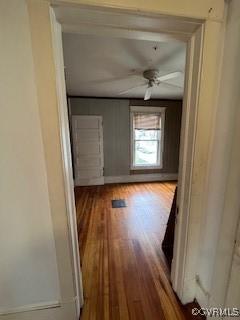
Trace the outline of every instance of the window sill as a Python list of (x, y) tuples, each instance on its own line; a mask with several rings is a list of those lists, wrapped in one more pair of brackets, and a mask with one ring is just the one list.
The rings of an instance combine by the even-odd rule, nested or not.
[(146, 168), (140, 169), (134, 170), (136, 169), (131, 168), (130, 173), (132, 175), (138, 174), (136, 175), (143, 174), (148, 174), (163, 173), (163, 168), (157, 167), (159, 168), (154, 167), (156, 168), (148, 169), (150, 168), (144, 169)]
[(136, 167), (132, 166), (131, 169), (132, 170), (136, 171), (139, 170), (158, 170), (164, 168), (161, 166), (134, 166)]

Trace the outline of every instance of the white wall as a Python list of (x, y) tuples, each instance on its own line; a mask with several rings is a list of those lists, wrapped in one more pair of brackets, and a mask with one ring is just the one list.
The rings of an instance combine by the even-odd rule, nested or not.
[(54, 238), (49, 202), (47, 180), (43, 146), (40, 126), (38, 105), (34, 74), (27, 7), (24, 1), (2, 0), (0, 4), (0, 27), (1, 57), (0, 61), (1, 87), (0, 103), (1, 107), (0, 128), (0, 144), (1, 148), (0, 167), (0, 248), (1, 257), (0, 262), (0, 313), (22, 309), (29, 309), (33, 305), (51, 304), (58, 302), (60, 297)]
[[(212, 144), (211, 157), (209, 167), (209, 176), (208, 183), (206, 187), (208, 191), (204, 209), (205, 215), (202, 221), (200, 252), (197, 272), (201, 283), (196, 293), (199, 303), (206, 306), (210, 304), (215, 306), (224, 304), (224, 300), (227, 286), (229, 270), (231, 263), (235, 232), (240, 205), (239, 201), (239, 192), (240, 182), (236, 165), (236, 160), (234, 163), (232, 151), (240, 146), (233, 147), (236, 126), (240, 126), (236, 122), (237, 111), (240, 106), (240, 96), (239, 92), (240, 84), (239, 64), (240, 56), (240, 40), (239, 36), (240, 28), (240, 1), (234, 0), (229, 3), (229, 9), (227, 19), (224, 50), (223, 53), (223, 63), (221, 75), (220, 90), (220, 94), (218, 100), (218, 109), (215, 121), (215, 132)], [(229, 178), (233, 174), (235, 181), (229, 185)], [(230, 205), (225, 207), (228, 200)], [(231, 165), (232, 160), (235, 166)], [(235, 169), (235, 173), (230, 172)], [(236, 191), (238, 195), (234, 195)]]
[(1, 93), (0, 98), (1, 103), (0, 132), (1, 154), (0, 163), (1, 172), (0, 189), (0, 248), (1, 252), (0, 269), (0, 312), (9, 314), (1, 317), (5, 320), (63, 320), (67, 319), (72, 320), (78, 318), (76, 305), (77, 297), (76, 281), (73, 270), (73, 251), (68, 224), (69, 220), (66, 201), (60, 135), (54, 64), (52, 46), (52, 38), (49, 5), (48, 1), (34, 0), (5, 0), (0, 2), (0, 41), (4, 45), (0, 52)]

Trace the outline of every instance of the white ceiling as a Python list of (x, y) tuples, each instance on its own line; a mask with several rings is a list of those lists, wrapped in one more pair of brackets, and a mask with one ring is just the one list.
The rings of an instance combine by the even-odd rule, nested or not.
[[(108, 37), (96, 35), (88, 35), (73, 33), (63, 33), (64, 60), (66, 75), (67, 94), (71, 95), (103, 97), (143, 98), (145, 91), (144, 87), (137, 88), (119, 95), (120, 92), (139, 85), (143, 82), (142, 72), (147, 69), (158, 69), (161, 75), (177, 71), (182, 71), (182, 75), (177, 78), (169, 80), (167, 84), (163, 83), (153, 89), (152, 98), (171, 99), (177, 99), (182, 98), (183, 93), (186, 45), (185, 43), (171, 39), (159, 42), (153, 41), (122, 38)], [(176, 86), (172, 86), (168, 84), (176, 84)]]

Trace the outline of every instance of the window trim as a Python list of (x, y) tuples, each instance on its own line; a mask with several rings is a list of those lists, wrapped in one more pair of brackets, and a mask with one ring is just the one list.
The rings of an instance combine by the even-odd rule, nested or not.
[[(162, 169), (163, 167), (163, 161), (164, 135), (165, 117), (165, 113), (166, 107), (161, 107), (139, 106), (130, 106), (130, 149), (131, 147), (130, 153), (131, 157), (130, 162), (131, 160), (130, 170), (143, 170)], [(137, 166), (134, 165), (134, 157), (135, 153), (134, 146), (134, 141), (133, 120), (133, 116), (135, 112), (147, 113), (152, 114), (152, 113), (161, 114), (161, 137), (159, 145), (159, 151), (158, 156), (159, 160), (159, 164), (155, 165), (151, 165)]]

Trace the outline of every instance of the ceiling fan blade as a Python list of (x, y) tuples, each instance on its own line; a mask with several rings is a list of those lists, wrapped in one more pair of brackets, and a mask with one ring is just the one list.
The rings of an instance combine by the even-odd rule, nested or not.
[(148, 84), (144, 82), (144, 83), (138, 85), (130, 88), (126, 90), (122, 91), (119, 93), (118, 94), (118, 95), (122, 95), (134, 89), (142, 87), (147, 85)]
[(157, 80), (161, 82), (164, 81), (178, 77), (183, 74), (181, 73), (183, 72), (177, 71), (175, 72), (169, 73), (165, 75), (158, 77)]
[(161, 83), (164, 85), (165, 85), (178, 88), (181, 89), (183, 89), (183, 86), (181, 86), (167, 82), (165, 82), (165, 81)]
[(150, 99), (153, 87), (154, 86), (148, 86), (148, 88), (147, 88), (145, 93), (144, 100), (149, 100)]
[(115, 77), (103, 79), (91, 80), (82, 81), (83, 84), (88, 84), (99, 85), (103, 85), (114, 82), (114, 81), (119, 82), (128, 80), (131, 77), (139, 78), (141, 77), (142, 79), (142, 73), (138, 71), (134, 72), (125, 74), (127, 75)]

